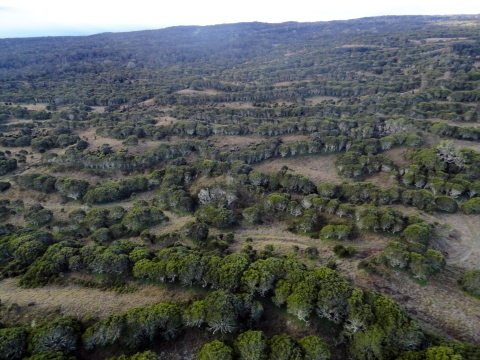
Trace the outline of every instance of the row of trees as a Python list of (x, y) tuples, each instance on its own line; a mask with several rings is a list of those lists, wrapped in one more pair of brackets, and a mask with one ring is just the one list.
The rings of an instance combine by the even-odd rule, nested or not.
[[(287, 305), (287, 311), (305, 322), (315, 313), (319, 316), (343, 325), (342, 339), (350, 344), (351, 351), (367, 357), (369, 352), (376, 352), (375, 356), (381, 358), (396, 352), (418, 347), (422, 342), (423, 337), (412, 321), (408, 319), (392, 301), (376, 294), (361, 291), (353, 288), (334, 271), (327, 269), (308, 270), (303, 264), (291, 258), (282, 259), (270, 258), (250, 263), (247, 257), (235, 253), (224, 258), (206, 256), (180, 247), (168, 249), (161, 252), (156, 259), (139, 261), (134, 267), (134, 276), (145, 277), (158, 281), (177, 280), (186, 285), (198, 282), (210, 285), (215, 288), (236, 289), (244, 289), (250, 294), (264, 296), (270, 293), (274, 295), (272, 299), (276, 305)], [(187, 319), (192, 325), (201, 326), (207, 317), (209, 310), (207, 304), (196, 302), (187, 311)], [(364, 344), (364, 338), (377, 339), (375, 350)], [(386, 316), (391, 320), (376, 323), (374, 319), (380, 319)], [(396, 326), (387, 325), (392, 321), (396, 322)], [(396, 331), (406, 331), (402, 335)], [(234, 331), (227, 328), (223, 331)], [(225, 320), (226, 324), (232, 323)]]
[(250, 330), (239, 335), (235, 340), (232, 347), (218, 340), (205, 344), (200, 351), (198, 355), (199, 360), (218, 359), (227, 360), (240, 359), (244, 360), (249, 359), (255, 360), (266, 359), (285, 359), (326, 360), (330, 359), (331, 355), (327, 345), (322, 339), (316, 336), (307, 336), (297, 341), (291, 337), (285, 334), (276, 335), (269, 339), (262, 331), (254, 331)]

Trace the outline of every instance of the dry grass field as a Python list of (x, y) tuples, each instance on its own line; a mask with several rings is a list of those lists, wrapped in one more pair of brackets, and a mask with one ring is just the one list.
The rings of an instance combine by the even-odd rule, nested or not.
[(62, 286), (56, 285), (48, 285), (40, 288), (28, 289), (17, 286), (17, 279), (5, 279), (0, 281), (0, 298), (4, 304), (16, 303), (22, 308), (26, 308), (30, 302), (35, 302), (35, 306), (30, 309), (40, 314), (43, 312), (47, 313), (60, 306), (60, 311), (63, 316), (72, 315), (82, 319), (91, 316), (101, 318), (116, 313), (121, 313), (135, 307), (145, 306), (164, 301), (181, 301), (190, 299), (195, 294), (187, 289), (177, 290), (172, 287), (152, 285), (137, 285), (138, 289), (132, 293), (118, 294), (112, 291), (105, 291), (73, 285)]
[(335, 155), (323, 155), (321, 156), (309, 156), (285, 158), (280, 158), (270, 159), (261, 163), (254, 165), (254, 168), (269, 174), (279, 171), (283, 166), (287, 166), (289, 170), (297, 174), (301, 174), (306, 176), (317, 185), (323, 182), (327, 182), (340, 183), (346, 180), (337, 174), (334, 163), (335, 159)]

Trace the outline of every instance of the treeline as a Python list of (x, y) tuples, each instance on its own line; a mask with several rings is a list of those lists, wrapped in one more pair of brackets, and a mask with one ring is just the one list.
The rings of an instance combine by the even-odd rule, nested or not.
[[(128, 234), (138, 235), (147, 227), (167, 221), (168, 219), (159, 208), (151, 206), (138, 201), (131, 210), (127, 211), (119, 206), (108, 209), (94, 209), (87, 212), (79, 209), (72, 212), (68, 215), (68, 220), (56, 220), (50, 226), (55, 232), (55, 239), (50, 233), (32, 228), (27, 228), (16, 231), (7, 228), (3, 229), (4, 233), (0, 240), (0, 265), (1, 275), (11, 277), (21, 275), (21, 284), (28, 286), (38, 286), (55, 280), (60, 273), (69, 270), (79, 270), (83, 269), (98, 273), (112, 273), (119, 274), (128, 273), (132, 265), (129, 259), (132, 251), (137, 254), (131, 256), (150, 256), (150, 252), (145, 248), (125, 240), (114, 241), (110, 246), (103, 246)], [(38, 226), (47, 224), (53, 220), (52, 212), (38, 205), (34, 205), (26, 213), (26, 220), (32, 225)], [(75, 239), (79, 237), (89, 237), (100, 245), (84, 246)]]
[[(271, 258), (250, 263), (247, 256), (239, 254), (233, 254), (223, 258), (199, 254), (182, 247), (176, 247), (162, 251), (154, 260), (142, 260), (135, 264), (133, 271), (136, 277), (145, 277), (155, 281), (178, 281), (187, 285), (197, 282), (217, 288), (234, 290), (243, 289), (252, 295), (257, 294), (263, 296), (272, 293), (274, 303), (279, 306), (286, 304), (288, 312), (306, 322), (313, 314), (342, 325), (340, 341), (346, 343), (350, 351), (362, 358), (372, 350), (364, 342), (365, 337), (375, 338), (376, 357), (385, 358), (406, 350), (410, 347), (417, 348), (423, 343), (424, 337), (417, 325), (411, 320), (389, 299), (381, 295), (355, 289), (335, 272), (329, 269), (308, 270), (303, 264), (292, 258), (281, 259)], [(208, 321), (210, 308), (205, 300), (193, 303), (186, 311), (185, 317), (192, 326), (201, 326)], [(225, 314), (234, 318), (238, 312), (229, 310)], [(232, 324), (232, 320), (225, 319), (221, 323), (227, 325)], [(385, 316), (391, 320), (377, 322)], [(226, 327), (223, 331), (230, 332), (235, 330)], [(396, 325), (387, 325), (393, 321)]]
[(81, 151), (87, 148), (88, 144), (85, 140), (81, 140), (78, 136), (72, 134), (72, 129), (63, 126), (59, 126), (54, 129), (49, 131), (44, 131), (44, 129), (39, 129), (27, 127), (22, 127), (18, 133), (5, 135), (1, 133), (0, 140), (0, 146), (7, 147), (26, 147), (30, 146), (32, 150), (42, 153), (53, 148), (65, 148), (74, 145), (77, 150)]

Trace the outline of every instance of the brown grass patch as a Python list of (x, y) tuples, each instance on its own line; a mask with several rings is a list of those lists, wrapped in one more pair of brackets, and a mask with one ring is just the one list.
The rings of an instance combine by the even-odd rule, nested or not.
[(452, 41), (465, 40), (469, 39), (466, 37), (459, 37), (455, 38), (427, 38), (425, 39), (427, 43), (432, 43), (445, 42)]
[(338, 48), (360, 48), (364, 47), (371, 48), (380, 48), (384, 46), (375, 45), (359, 44), (345, 44), (343, 45), (335, 47)]
[(340, 99), (338, 97), (328, 96), (316, 96), (314, 97), (310, 97), (305, 99), (306, 104), (311, 105), (316, 105), (321, 103), (324, 101), (329, 101), (331, 100), (336, 101)]
[(281, 138), (284, 143), (295, 142), (303, 140), (305, 141), (309, 140), (310, 136), (306, 135), (294, 134), (287, 134), (289, 135), (285, 135), (281, 136)]
[[(33, 123), (33, 120), (25, 119), (18, 119), (15, 118), (8, 120), (7, 124), (9, 125), (18, 124), (22, 124)], [(15, 133), (18, 131), (16, 130), (9, 132), (2, 132), (5, 134), (11, 133)]]
[(60, 306), (60, 311), (63, 316), (71, 315), (83, 319), (89, 316), (101, 318), (117, 313), (122, 313), (134, 307), (147, 306), (164, 301), (171, 301), (187, 300), (196, 295), (191, 291), (181, 291), (173, 287), (149, 285), (138, 285), (138, 289), (134, 293), (122, 294), (117, 294), (111, 291), (102, 291), (97, 289), (85, 288), (75, 285), (60, 286), (50, 285), (39, 288), (29, 289), (21, 288), (17, 286), (18, 279), (5, 279), (0, 282), (0, 297), (5, 305), (16, 303), (21, 307), (27, 307), (28, 303), (35, 302), (35, 306), (30, 308), (40, 314), (49, 312)]
[(158, 235), (168, 233), (179, 230), (187, 223), (196, 219), (191, 215), (181, 215), (168, 211), (164, 211), (165, 215), (167, 215), (169, 219), (168, 223), (153, 227), (149, 229), (150, 233)]
[(139, 105), (152, 106), (156, 103), (155, 102), (153, 98), (151, 99), (149, 99), (145, 101), (139, 103)]
[(38, 104), (33, 105), (35, 104), (20, 105), (23, 107), (27, 108), (27, 110), (34, 111), (38, 111), (45, 110), (48, 104), (40, 103)]
[(178, 121), (176, 118), (169, 116), (165, 116), (163, 117), (157, 117), (153, 119), (158, 120), (158, 122), (154, 125), (159, 126), (168, 125), (176, 123)]
[(405, 272), (390, 270), (383, 277), (365, 274), (362, 270), (354, 279), (354, 285), (364, 289), (374, 289), (394, 299), (414, 318), (419, 322), (423, 329), (446, 338), (478, 342), (480, 331), (480, 302), (464, 293), (459, 289), (456, 276), (452, 276), (452, 272), (447, 268), (444, 272), (430, 278), (426, 286), (419, 285), (410, 278)]
[(285, 81), (281, 82), (273, 83), (272, 86), (277, 87), (288, 86), (297, 84), (299, 82), (291, 81)]
[(252, 103), (248, 102), (218, 102), (220, 103), (216, 103), (216, 107), (224, 106), (224, 107), (236, 109), (242, 109), (253, 108), (253, 107)]
[(92, 112), (95, 113), (104, 113), (105, 111), (105, 107), (103, 106), (92, 106)]
[(301, 174), (306, 176), (317, 185), (323, 182), (332, 182), (338, 184), (346, 180), (338, 175), (334, 163), (335, 159), (335, 155), (322, 155), (320, 156), (308, 156), (270, 159), (261, 163), (254, 165), (254, 168), (269, 174), (277, 172), (284, 166), (288, 167), (290, 171), (296, 174)]
[(227, 151), (235, 146), (242, 150), (246, 148), (251, 145), (259, 144), (265, 141), (264, 137), (257, 135), (242, 136), (238, 135), (214, 135), (208, 139), (209, 143), (218, 147), (223, 151)]
[(217, 90), (211, 89), (198, 90), (188, 89), (184, 89), (182, 90), (177, 91), (174, 93), (185, 95), (194, 95), (198, 94), (209, 95), (215, 95), (219, 93)]
[(384, 172), (380, 172), (369, 176), (366, 180), (368, 182), (374, 183), (380, 187), (380, 188), (387, 189), (398, 185), (397, 181), (390, 176), (390, 174)]
[(406, 158), (405, 157), (406, 152), (408, 151), (408, 147), (404, 146), (400, 146), (383, 152), (383, 154), (392, 160), (397, 166), (402, 167), (406, 166), (408, 162)]

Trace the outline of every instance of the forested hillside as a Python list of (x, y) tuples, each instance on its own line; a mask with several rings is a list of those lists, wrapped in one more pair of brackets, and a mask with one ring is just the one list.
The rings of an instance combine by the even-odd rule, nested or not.
[(0, 360), (42, 360), (101, 359), (120, 360), (193, 359), (289, 360), (338, 359), (451, 360), (480, 359), (480, 16), (394, 16), (314, 23), (246, 23), (200, 27), (186, 26), (155, 30), (76, 37), (0, 39)]

